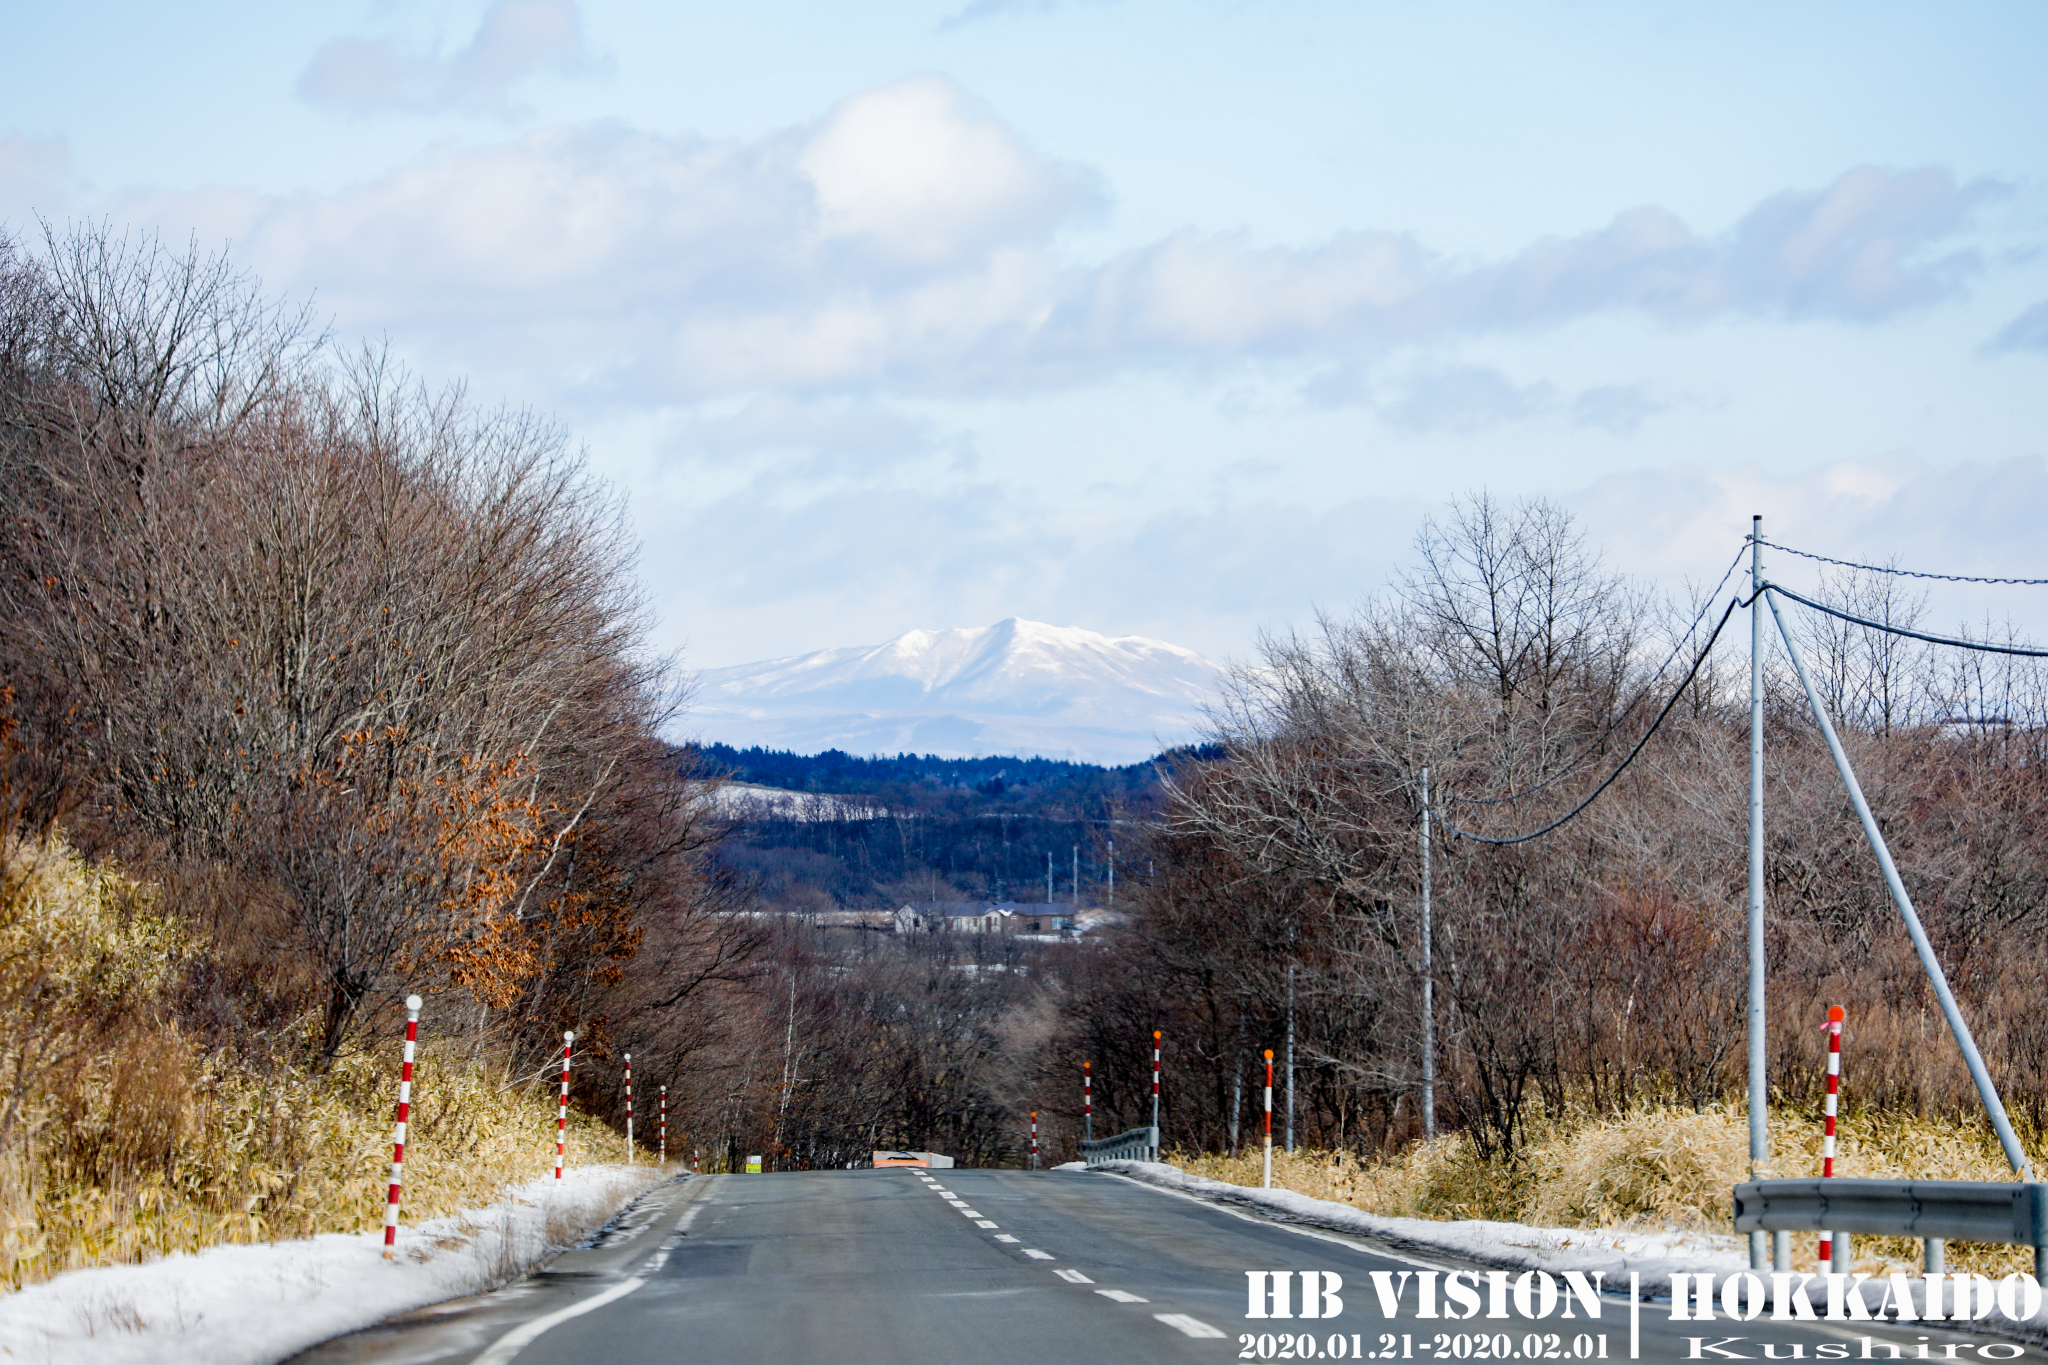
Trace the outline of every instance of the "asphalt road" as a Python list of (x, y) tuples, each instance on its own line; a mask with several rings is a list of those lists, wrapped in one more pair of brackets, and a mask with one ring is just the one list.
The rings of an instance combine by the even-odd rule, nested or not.
[[(1671, 1322), (1668, 1303), (1632, 1309), (1625, 1296), (1603, 1298), (1598, 1320), (1556, 1309), (1545, 1320), (1418, 1320), (1418, 1271), (1467, 1268), (1405, 1258), (1354, 1238), (1299, 1229), (1100, 1173), (888, 1170), (704, 1177), (662, 1187), (638, 1203), (593, 1246), (562, 1254), (543, 1271), (499, 1293), (442, 1305), (327, 1344), (297, 1358), (304, 1365), (633, 1365), (637, 1362), (802, 1365), (1064, 1365), (1076, 1361), (1173, 1362), (1316, 1358), (1415, 1359), (1563, 1359), (1891, 1359), (1993, 1359), (2011, 1359), (2010, 1347), (1979, 1353), (1992, 1338), (1850, 1323)], [(1343, 1312), (1334, 1319), (1248, 1320), (1248, 1271), (1312, 1271), (1341, 1275)], [(1403, 1289), (1394, 1319), (1385, 1317), (1371, 1275), (1381, 1270)]]

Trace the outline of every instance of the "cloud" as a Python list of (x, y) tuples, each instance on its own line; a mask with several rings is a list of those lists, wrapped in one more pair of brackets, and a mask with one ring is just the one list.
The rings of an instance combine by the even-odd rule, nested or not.
[(600, 68), (585, 46), (580, 15), (574, 0), (493, 0), (466, 47), (446, 56), (411, 54), (386, 41), (357, 37), (339, 38), (323, 46), (298, 78), (297, 92), (309, 102), (351, 112), (504, 112), (514, 87), (535, 74), (587, 76)]
[(1593, 387), (1579, 393), (1572, 403), (1571, 416), (1574, 427), (1601, 429), (1615, 435), (1631, 435), (1650, 417), (1669, 410), (1671, 405), (1656, 398), (1642, 385), (1606, 385)]
[(942, 79), (922, 76), (842, 101), (805, 142), (794, 166), (812, 185), (821, 239), (857, 242), (879, 256), (927, 267), (954, 264), (1007, 244), (1042, 242), (1073, 212), (1090, 201), (1094, 187), (1082, 173), (1040, 159), (987, 110)]
[(1427, 371), (1409, 380), (1396, 398), (1380, 407), (1381, 416), (1394, 428), (1407, 433), (1444, 432), (1467, 434), (1541, 413), (1555, 405), (1555, 390), (1548, 384), (1518, 385), (1496, 369), (1471, 366), (1451, 366)]
[(2031, 350), (2036, 351), (2048, 351), (2048, 300), (2032, 306), (2020, 313), (1995, 335), (1986, 348), (1993, 353)]
[[(1322, 506), (1251, 495), (1208, 510), (1166, 508), (1103, 512), (988, 481), (936, 491), (876, 487), (791, 503), (763, 485), (694, 507), (642, 505), (642, 521), (657, 525), (646, 568), (668, 622), (690, 622), (697, 666), (713, 666), (885, 639), (911, 628), (986, 624), (1012, 614), (1116, 634), (1139, 633), (1187, 645), (1218, 659), (1247, 657), (1259, 630), (1311, 626), (1318, 610), (1346, 611), (1381, 589), (1409, 560), (1416, 525), (1439, 506), (1419, 498), (1359, 498)], [(1642, 469), (1549, 493), (1574, 512), (1609, 566), (1681, 595), (1685, 582), (1710, 589), (1742, 548), (1751, 513), (1763, 512), (1771, 540), (1842, 558), (1950, 573), (2043, 576), (2037, 524), (2048, 501), (2048, 464), (2037, 458), (1938, 467), (1902, 453), (1789, 472), (1739, 464)], [(1928, 621), (1940, 628), (2012, 614), (2021, 628), (2048, 639), (2048, 604), (2038, 591), (1933, 584)], [(1780, 552), (1766, 562), (1779, 581), (1811, 588), (1816, 567)]]
[[(1775, 194), (1722, 233), (1700, 233), (1659, 208), (1636, 208), (1585, 234), (1541, 240), (1503, 258), (1449, 257), (1407, 234), (1361, 229), (1306, 246), (1258, 244), (1247, 234), (1186, 231), (1094, 261), (1076, 260), (1061, 234), (1101, 213), (1107, 196), (1094, 175), (1040, 153), (968, 94), (930, 75), (850, 96), (812, 123), (748, 140), (714, 140), (601, 123), (546, 129), (510, 142), (441, 147), (375, 181), (328, 194), (264, 197), (215, 191), (150, 200), (152, 216), (233, 237), (273, 284), (317, 289), (344, 323), (449, 345), (456, 364), (542, 399), (691, 401), (765, 390), (967, 396), (1094, 385), (1111, 376), (1279, 361), (1325, 365), (1346, 357), (1552, 328), (1600, 313), (1644, 316), (1679, 327), (1744, 316), (1867, 325), (1959, 295), (1980, 264), (1958, 238), (1995, 186), (1934, 171), (1851, 170), (1825, 189)], [(1589, 399), (1586, 421), (1627, 425), (1624, 409)], [(1443, 407), (1424, 402), (1406, 409), (1417, 422)]]
[(942, 431), (936, 422), (867, 400), (835, 401), (776, 394), (755, 395), (731, 413), (695, 413), (684, 418), (665, 446), (667, 455), (681, 463), (761, 472), (773, 468), (777, 478), (832, 479), (855, 482), (881, 477), (911, 462), (936, 457), (948, 460), (953, 470), (972, 468), (975, 453), (969, 436)]

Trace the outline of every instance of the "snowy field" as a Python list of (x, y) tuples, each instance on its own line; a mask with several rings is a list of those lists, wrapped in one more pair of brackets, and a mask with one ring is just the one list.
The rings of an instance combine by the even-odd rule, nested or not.
[(429, 1304), (486, 1290), (518, 1277), (554, 1250), (581, 1240), (639, 1194), (675, 1174), (675, 1168), (593, 1166), (568, 1171), (559, 1185), (551, 1176), (517, 1187), (492, 1207), (401, 1228), (394, 1258), (385, 1260), (381, 1229), (361, 1234), (335, 1234), (279, 1243), (225, 1246), (144, 1264), (77, 1270), (0, 1299), (0, 1360), (37, 1365), (268, 1365), (325, 1340)]

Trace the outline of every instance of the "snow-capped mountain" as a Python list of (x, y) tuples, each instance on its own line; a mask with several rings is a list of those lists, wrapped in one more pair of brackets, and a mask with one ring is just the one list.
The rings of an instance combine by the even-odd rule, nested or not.
[(1223, 669), (1192, 650), (1140, 636), (1110, 638), (1092, 631), (1012, 618), (988, 627), (910, 631), (882, 645), (836, 649), (701, 672), (685, 724), (704, 740), (814, 752), (834, 747), (858, 754), (912, 752), (958, 757), (1000, 754), (1041, 755), (1110, 764), (1132, 763), (1194, 738), (1200, 710), (1214, 695)]

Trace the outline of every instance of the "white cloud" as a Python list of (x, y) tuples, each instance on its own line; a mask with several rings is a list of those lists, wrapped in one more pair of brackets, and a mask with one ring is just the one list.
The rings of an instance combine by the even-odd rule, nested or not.
[[(1729, 317), (1866, 325), (1959, 295), (1979, 263), (1961, 239), (1974, 209), (1998, 188), (1933, 170), (1853, 169), (1825, 189), (1775, 194), (1721, 233), (1700, 233), (1659, 208), (1634, 208), (1593, 232), (1538, 241), (1502, 259), (1453, 259), (1400, 232), (1354, 230), (1308, 247), (1257, 244), (1245, 235), (1184, 231), (1097, 262), (1076, 261), (1059, 234), (1099, 210), (1104, 197), (1089, 175), (1036, 152), (972, 98), (928, 75), (849, 97), (813, 124), (743, 141), (654, 133), (611, 122), (552, 128), (513, 141), (439, 148), (377, 180), (334, 193), (269, 197), (218, 190), (129, 200), (118, 211), (231, 238), (274, 287), (315, 288), (344, 324), (418, 342), (489, 384), (546, 401), (692, 401), (772, 389), (966, 396), (1092, 385), (1114, 375), (1278, 360), (1327, 365), (1398, 348), (1549, 329), (1597, 314), (1630, 314), (1681, 327)], [(1623, 430), (1642, 413), (1588, 398), (1580, 420)], [(1449, 409), (1418, 397), (1395, 420), (1428, 426)], [(1534, 393), (1480, 405), (1497, 414), (1550, 402)], [(520, 69), (476, 59), (480, 72)]]
[(574, 0), (493, 0), (467, 45), (446, 56), (408, 52), (385, 40), (357, 37), (339, 38), (320, 48), (298, 80), (297, 93), (312, 103), (358, 113), (391, 110), (414, 112), (504, 112), (514, 89), (529, 77), (544, 73), (566, 76), (587, 75), (601, 69), (584, 44), (580, 14)]
[[(1309, 626), (1319, 609), (1342, 613), (1383, 587), (1408, 560), (1415, 527), (1436, 505), (1420, 499), (1360, 498), (1316, 506), (1254, 496), (1208, 511), (1177, 508), (1102, 513), (989, 482), (942, 492), (876, 487), (789, 504), (763, 486), (700, 506), (642, 507), (661, 529), (650, 541), (648, 577), (662, 596), (662, 615), (715, 645), (691, 663), (707, 667), (884, 638), (910, 628), (984, 624), (1009, 615), (1171, 640), (1219, 659), (1245, 657), (1260, 629)], [(1753, 464), (1641, 470), (1550, 493), (1576, 514), (1608, 565), (1679, 594), (1686, 582), (1709, 589), (1742, 548), (1752, 513), (1762, 512), (1771, 540), (1840, 558), (1957, 574), (2046, 577), (2037, 528), (2048, 499), (2048, 465), (2038, 458), (1937, 468), (1907, 454), (1780, 474)], [(1928, 620), (1941, 629), (1991, 614), (2048, 639), (2048, 595), (2041, 590), (1934, 584)], [(1766, 557), (1774, 578), (1811, 588), (1815, 565), (1775, 551)]]
[(1080, 173), (1052, 165), (1026, 148), (1012, 131), (942, 78), (922, 77), (858, 95), (837, 106), (807, 140), (794, 164), (813, 186), (822, 237), (852, 239), (884, 257), (929, 266), (945, 265), (1008, 242), (1041, 241), (1090, 196), (1092, 188)]

